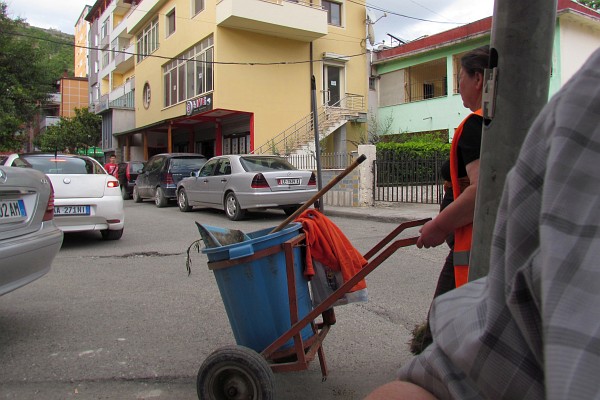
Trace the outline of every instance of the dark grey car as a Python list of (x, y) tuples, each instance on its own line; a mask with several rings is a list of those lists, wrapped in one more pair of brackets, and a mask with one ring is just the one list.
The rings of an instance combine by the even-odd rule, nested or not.
[(133, 191), (133, 201), (140, 202), (146, 199), (153, 199), (157, 207), (163, 207), (167, 205), (169, 200), (175, 200), (177, 183), (183, 178), (189, 176), (193, 171), (197, 171), (206, 163), (207, 158), (201, 154), (191, 153), (165, 153), (155, 155), (150, 158), (137, 178)]

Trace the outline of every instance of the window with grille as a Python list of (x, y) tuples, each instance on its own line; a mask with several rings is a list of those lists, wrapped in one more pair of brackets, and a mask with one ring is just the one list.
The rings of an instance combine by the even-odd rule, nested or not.
[(441, 58), (432, 61), (409, 67), (407, 70), (408, 77), (405, 87), (405, 94), (406, 102), (411, 102), (447, 96), (447, 71), (446, 58)]
[(159, 45), (158, 34), (158, 17), (156, 17), (144, 28), (141, 34), (137, 36), (137, 62), (140, 62), (153, 52), (158, 49)]
[(328, 15), (328, 24), (338, 26), (342, 26), (342, 7), (341, 3), (326, 0), (322, 0), (322, 7), (327, 11)]
[(187, 51), (180, 54), (171, 61), (163, 66), (164, 94), (165, 92), (164, 102), (166, 107), (203, 94), (213, 90), (213, 63), (214, 45), (213, 38), (211, 35)]

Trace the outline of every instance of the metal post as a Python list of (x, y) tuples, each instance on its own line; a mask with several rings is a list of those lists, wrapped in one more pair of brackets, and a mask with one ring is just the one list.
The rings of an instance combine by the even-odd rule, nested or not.
[(483, 129), (479, 179), (474, 221), (473, 240), (470, 263), (469, 281), (488, 275), (491, 241), (500, 199), (502, 194), (506, 175), (515, 162), (526, 134), (533, 121), (548, 100), (548, 95), (554, 33), (556, 21), (557, 0), (495, 0), (491, 44), (490, 71), (486, 71), (486, 77), (494, 71), (498, 80), (487, 80), (483, 103), (485, 123)]
[[(317, 170), (317, 184), (318, 190), (322, 190), (322, 178), (321, 165), (320, 146), (319, 139), (318, 120), (318, 116), (316, 96), (316, 80), (313, 74), (311, 81), (311, 98), (313, 118), (313, 123), (315, 146), (315, 154)], [(322, 212), (324, 212), (324, 202), (322, 198), (318, 200), (318, 209)]]

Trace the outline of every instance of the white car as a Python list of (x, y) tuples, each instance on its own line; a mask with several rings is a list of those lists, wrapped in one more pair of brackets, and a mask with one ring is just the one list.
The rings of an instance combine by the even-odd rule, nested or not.
[(30, 153), (26, 154), (11, 154), (4, 163), (8, 166), (33, 168), (46, 174), (50, 179), (54, 188), (55, 196), (55, 223), (63, 232), (100, 231), (104, 240), (117, 240), (121, 238), (124, 228), (124, 215), (123, 202), (118, 179), (107, 173), (101, 164), (93, 158), (87, 156), (44, 153)]
[(63, 234), (53, 222), (53, 190), (49, 180), (44, 174), (34, 170), (0, 166), (0, 295), (4, 295), (41, 277), (49, 271), (53, 260), (60, 249), (63, 239)]

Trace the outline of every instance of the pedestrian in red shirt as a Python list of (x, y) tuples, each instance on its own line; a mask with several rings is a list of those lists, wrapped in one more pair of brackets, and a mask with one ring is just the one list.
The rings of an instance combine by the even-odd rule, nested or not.
[(118, 165), (116, 162), (116, 156), (112, 154), (109, 158), (109, 162), (104, 165), (104, 167), (108, 173), (114, 176), (114, 177), (118, 177)]

